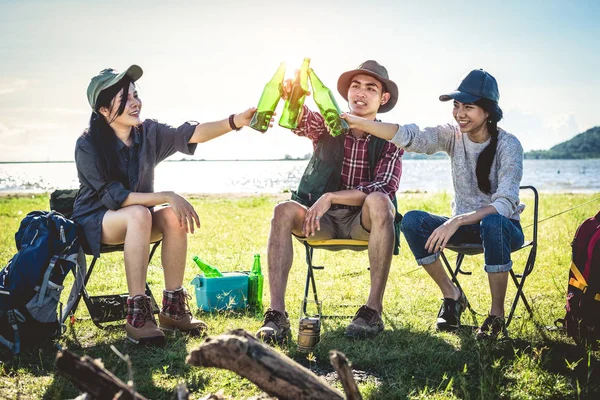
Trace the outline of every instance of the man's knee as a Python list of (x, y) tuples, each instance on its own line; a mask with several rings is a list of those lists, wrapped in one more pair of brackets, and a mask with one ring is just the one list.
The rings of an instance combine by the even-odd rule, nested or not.
[(369, 216), (371, 220), (376, 221), (393, 222), (395, 215), (395, 210), (393, 205), (389, 198), (386, 194), (379, 192), (375, 192), (368, 194), (365, 200), (364, 205), (368, 212)]
[(283, 202), (276, 205), (273, 212), (273, 217), (271, 221), (272, 226), (293, 226), (295, 221), (299, 216), (303, 209), (300, 205), (294, 202)]

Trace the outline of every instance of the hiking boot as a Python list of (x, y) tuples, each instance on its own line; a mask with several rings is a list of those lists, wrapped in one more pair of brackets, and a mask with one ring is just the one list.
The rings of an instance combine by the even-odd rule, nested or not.
[(379, 312), (364, 305), (359, 308), (351, 323), (346, 327), (345, 336), (357, 339), (370, 338), (375, 336), (384, 330), (384, 323)]
[(459, 299), (455, 300), (451, 298), (444, 298), (443, 303), (439, 312), (436, 323), (437, 330), (444, 331), (454, 331), (460, 327), (460, 319), (462, 312), (466, 309), (467, 305), (466, 295), (461, 291)]
[(276, 343), (281, 345), (284, 340), (290, 335), (290, 323), (287, 312), (284, 313), (268, 308), (264, 315), (264, 319), (262, 327), (257, 331), (256, 336), (266, 343)]
[(488, 316), (483, 323), (476, 333), (476, 339), (482, 339), (480, 340), (490, 339), (495, 340), (501, 333), (508, 337), (508, 334), (505, 326), (505, 322), (504, 318), (492, 315), (488, 315)]
[(177, 330), (195, 336), (201, 336), (207, 329), (207, 324), (194, 318), (190, 310), (188, 302), (191, 298), (187, 293), (183, 287), (174, 291), (163, 291), (163, 300), (161, 312), (159, 314), (159, 319), (160, 329), (171, 332)]
[(145, 345), (164, 346), (165, 342), (165, 334), (158, 328), (152, 312), (152, 307), (150, 298), (145, 295), (138, 295), (127, 299), (127, 304), (128, 308), (127, 312), (125, 328), (127, 336), (127, 339), (137, 344)]

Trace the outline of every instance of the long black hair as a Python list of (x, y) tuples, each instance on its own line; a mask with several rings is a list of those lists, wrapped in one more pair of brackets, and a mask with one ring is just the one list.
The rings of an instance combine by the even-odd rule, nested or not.
[(473, 103), (488, 113), (488, 117), (486, 121), (487, 129), (491, 136), (491, 140), (488, 146), (480, 153), (476, 166), (476, 175), (479, 189), (483, 192), (487, 194), (491, 193), (491, 188), (490, 175), (492, 164), (496, 154), (498, 138), (498, 132), (497, 123), (503, 118), (503, 113), (497, 102), (485, 98), (481, 98)]
[[(115, 151), (115, 143), (118, 139), (114, 131), (109, 124), (124, 112), (129, 92), (130, 78), (126, 76), (116, 84), (107, 88), (100, 92), (95, 105), (94, 110), (91, 115), (88, 130), (83, 134), (89, 136), (98, 154), (100, 175), (107, 181), (118, 180), (123, 180), (117, 168), (117, 155)], [(111, 106), (112, 101), (121, 89), (123, 90), (119, 107), (109, 122), (100, 112), (100, 108), (105, 107), (112, 111)]]

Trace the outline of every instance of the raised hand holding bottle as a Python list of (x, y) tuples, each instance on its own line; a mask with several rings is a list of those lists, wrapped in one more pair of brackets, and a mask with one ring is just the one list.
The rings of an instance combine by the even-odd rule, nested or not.
[(349, 128), (348, 124), (344, 120), (340, 118), (341, 111), (331, 90), (327, 88), (314, 72), (312, 68), (310, 68), (308, 73), (313, 91), (313, 98), (326, 122), (331, 135), (335, 137), (348, 132)]
[(282, 94), (282, 86), (286, 68), (286, 64), (282, 62), (272, 79), (266, 84), (260, 99), (255, 113), (249, 126), (254, 129), (261, 132), (266, 132), (269, 127), (272, 117)]
[(280, 126), (290, 129), (295, 129), (298, 125), (301, 112), (308, 90), (308, 73), (310, 58), (305, 58), (301, 67), (292, 84), (292, 88), (290, 93), (286, 100), (279, 123)]

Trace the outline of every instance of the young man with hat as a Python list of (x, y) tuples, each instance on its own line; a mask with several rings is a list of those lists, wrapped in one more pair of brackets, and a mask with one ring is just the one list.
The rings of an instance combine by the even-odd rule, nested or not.
[[(279, 204), (275, 207), (269, 236), (268, 249), (269, 280), (271, 300), (270, 307), (265, 314), (263, 325), (257, 333), (258, 337), (270, 342), (280, 342), (290, 333), (290, 324), (285, 308), (285, 294), (287, 281), (292, 262), (292, 235), (299, 239), (321, 240), (334, 238), (368, 240), (368, 247), (371, 281), (371, 288), (366, 304), (361, 307), (346, 330), (346, 335), (357, 338), (373, 337), (385, 328), (381, 317), (383, 297), (391, 263), (392, 254), (398, 251), (398, 230), (395, 225), (400, 219), (395, 206), (395, 196), (402, 171), (401, 162), (402, 150), (387, 142), (358, 129), (353, 129), (347, 134), (334, 137), (329, 134), (322, 115), (304, 106), (299, 125), (293, 132), (312, 140), (315, 151), (301, 180), (299, 187), (290, 200)], [(376, 61), (368, 60), (355, 69), (342, 74), (338, 81), (337, 90), (348, 103), (351, 115), (374, 121), (378, 112), (389, 112), (398, 100), (398, 89), (395, 83), (389, 79), (387, 70)], [(284, 95), (290, 94), (291, 81), (286, 81)]]
[(439, 258), (440, 252), (449, 244), (474, 243), (482, 244), (484, 252), (484, 268), (487, 273), (491, 294), (491, 308), (488, 316), (477, 332), (477, 338), (495, 338), (505, 332), (504, 305), (509, 272), (512, 268), (511, 251), (520, 248), (525, 240), (520, 223), (520, 214), (524, 207), (519, 200), (519, 188), (523, 172), (523, 148), (516, 137), (497, 126), (503, 115), (498, 103), (499, 92), (496, 80), (492, 75), (481, 69), (474, 69), (465, 76), (456, 90), (439, 97), (441, 101), (453, 101), (453, 117), (458, 125), (442, 125), (421, 130), (413, 124), (403, 126), (360, 119), (348, 114), (341, 115), (352, 128), (366, 130), (375, 136), (389, 140), (397, 146), (411, 152), (430, 154), (445, 152), (450, 156), (454, 193), (452, 217), (439, 216), (418, 210), (406, 212), (402, 224), (402, 231), (418, 264), (422, 265), (440, 289), (444, 298), (436, 323), (438, 330), (454, 330), (459, 327), (461, 314), (467, 305), (466, 298), (446, 273)]

